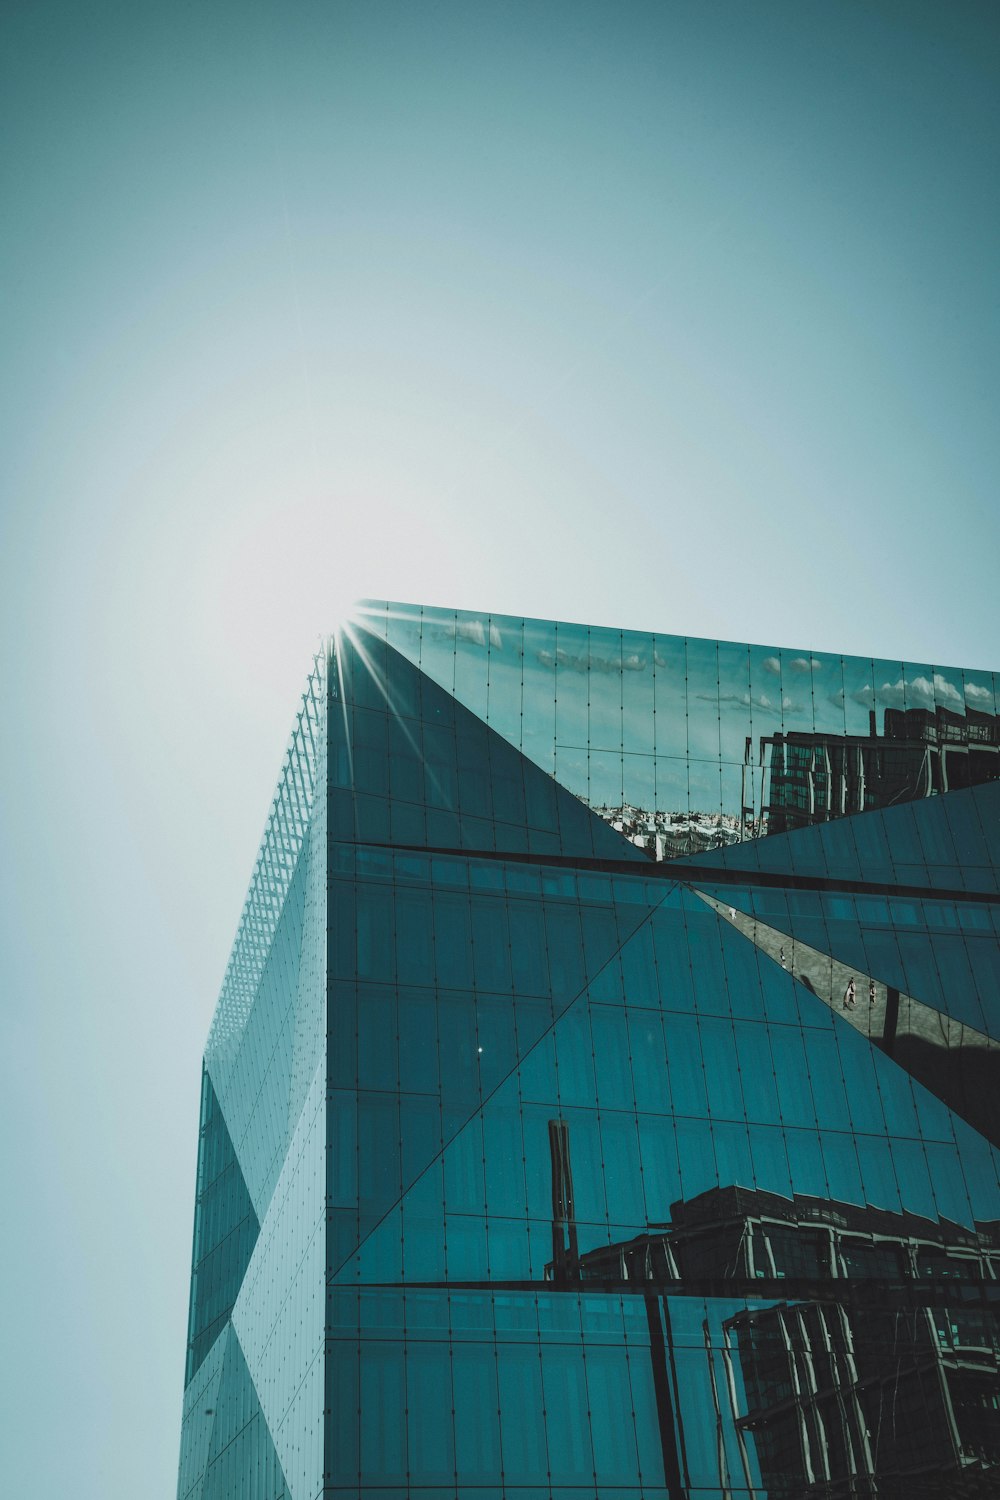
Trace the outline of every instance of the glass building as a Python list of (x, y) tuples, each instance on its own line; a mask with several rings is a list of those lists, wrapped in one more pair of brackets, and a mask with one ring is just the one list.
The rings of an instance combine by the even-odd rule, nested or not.
[(369, 602), (313, 663), (205, 1050), (179, 1500), (402, 1500), (781, 1500), (1000, 1496), (1000, 718), (995, 677), (985, 672)]

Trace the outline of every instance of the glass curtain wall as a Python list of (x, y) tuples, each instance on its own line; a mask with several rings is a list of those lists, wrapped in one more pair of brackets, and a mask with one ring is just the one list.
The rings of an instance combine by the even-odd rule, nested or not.
[[(808, 1496), (995, 1496), (1000, 1490), (1000, 1168), (994, 1108), (1000, 1005), (998, 716), (992, 674), (393, 605), (365, 605), (332, 644), (322, 694), (322, 767), (295, 873), (277, 895), (261, 968), (225, 1037), (226, 1067), (209, 1065), (199, 1213), (225, 1217), (197, 1246), (233, 1241), (193, 1328), (180, 1494), (313, 1500), (322, 1495), (543, 1500), (796, 1500)], [(282, 1128), (255, 1131), (237, 1088), (238, 1058)], [(228, 1381), (254, 1455), (252, 1470), (232, 1459), (234, 1427), (217, 1392)]]

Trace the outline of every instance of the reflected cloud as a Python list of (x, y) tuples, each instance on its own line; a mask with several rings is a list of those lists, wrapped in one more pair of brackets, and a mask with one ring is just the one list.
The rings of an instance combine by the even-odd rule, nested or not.
[(791, 659), (788, 665), (794, 672), (801, 673), (805, 673), (821, 670), (822, 666), (821, 660), (816, 658), (796, 657)]
[(781, 670), (781, 666), (780, 659), (774, 656), (770, 656), (763, 659), (761, 663), (762, 669), (773, 675), (780, 676)]
[(893, 707), (918, 707), (933, 708), (938, 704), (950, 706), (960, 711), (964, 706), (962, 694), (945, 678), (939, 673), (935, 673), (932, 680), (921, 674), (909, 680), (902, 677), (894, 684), (884, 683), (879, 690), (879, 696), (883, 702)]
[(636, 654), (620, 658), (603, 657), (595, 654), (588, 655), (572, 653), (559, 649), (553, 652), (544, 649), (536, 652), (536, 658), (540, 665), (547, 668), (559, 668), (583, 674), (593, 671), (606, 675), (615, 674), (625, 671), (646, 671), (647, 659)]
[(968, 683), (965, 686), (965, 697), (967, 702), (977, 705), (993, 705), (993, 692), (989, 689), (978, 684)]
[(702, 693), (696, 695), (700, 701), (723, 704), (739, 708), (754, 708), (765, 712), (776, 713), (783, 711), (790, 713), (802, 712), (803, 705), (786, 696), (777, 701), (763, 693), (756, 693), (752, 695), (748, 692), (738, 693), (722, 693), (718, 695)]
[[(875, 697), (872, 687), (864, 683), (849, 695), (850, 701), (866, 707), (874, 707)], [(827, 695), (827, 702), (837, 709), (842, 711), (848, 698), (843, 687)]]
[(495, 649), (503, 649), (503, 641), (499, 629), (491, 621), (480, 619), (474, 619), (455, 622), (445, 620), (436, 626), (433, 633), (436, 640), (459, 640), (485, 649), (487, 645)]

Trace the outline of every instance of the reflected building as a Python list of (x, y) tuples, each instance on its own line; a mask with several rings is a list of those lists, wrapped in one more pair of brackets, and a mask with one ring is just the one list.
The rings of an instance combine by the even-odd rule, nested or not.
[(179, 1500), (318, 1500), (318, 1496), (492, 1500), (794, 1500), (806, 1496), (974, 1497), (1000, 1494), (1000, 1186), (994, 1050), (1000, 1038), (1000, 792), (992, 674), (398, 605), (365, 604), (317, 656), (301, 702), (204, 1054)]
[(1000, 717), (970, 709), (962, 716), (944, 707), (901, 709), (887, 707), (884, 711), (884, 733), (877, 734), (877, 710), (871, 709), (869, 735), (835, 735), (790, 731), (760, 738), (760, 762), (766, 777), (764, 814), (769, 832), (779, 833), (840, 817), (997, 780), (1000, 775)]
[(730, 814), (719, 813), (651, 811), (626, 804), (620, 807), (597, 806), (594, 811), (632, 844), (641, 849), (651, 858), (657, 861), (723, 847), (755, 835), (747, 823)]
[[(994, 1496), (1000, 1476), (1000, 1223), (960, 1225), (845, 1203), (729, 1187), (672, 1205), (669, 1224), (619, 1245), (601, 1248), (581, 1257), (576, 1275), (581, 1282), (628, 1282), (687, 1289), (697, 1295), (746, 1283), (748, 1307), (722, 1321), (721, 1359), (728, 1377), (720, 1385), (712, 1377), (711, 1341), (705, 1349), (719, 1420), (732, 1421), (749, 1489), (774, 1497), (940, 1494)], [(556, 1260), (547, 1271), (556, 1281), (567, 1272)], [(759, 1483), (752, 1479), (751, 1449), (759, 1470)]]

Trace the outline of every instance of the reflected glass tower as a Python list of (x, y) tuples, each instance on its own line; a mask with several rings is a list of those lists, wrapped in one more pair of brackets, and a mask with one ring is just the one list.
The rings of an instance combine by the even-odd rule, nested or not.
[(773, 1500), (1000, 1495), (1000, 1004), (998, 708), (992, 674), (398, 605), (365, 604), (315, 661), (299, 710), (205, 1052), (179, 1500), (319, 1500), (319, 1496), (491, 1500)]

